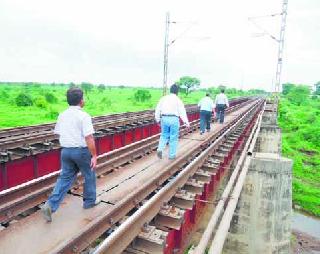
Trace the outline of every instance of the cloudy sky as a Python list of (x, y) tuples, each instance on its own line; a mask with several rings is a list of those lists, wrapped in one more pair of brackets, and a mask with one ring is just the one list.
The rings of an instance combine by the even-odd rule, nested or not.
[[(187, 75), (199, 78), (203, 87), (225, 84), (230, 87), (243, 88), (260, 88), (271, 90), (275, 74), (278, 44), (248, 21), (248, 17), (268, 15), (281, 12), (282, 0), (201, 0), (197, 1), (181, 0), (156, 1), (146, 0), (120, 0), (116, 1), (106, 0), (54, 0), (0, 0), (0, 81), (74, 82), (88, 82), (120, 85), (161, 86), (163, 78), (163, 63), (165, 16), (166, 11), (170, 11), (170, 19), (176, 23), (170, 23), (170, 41), (176, 40), (169, 48), (169, 69), (168, 78), (169, 84), (177, 80), (182, 76)], [(313, 84), (320, 80), (319, 68), (320, 64), (320, 0), (289, 0), (282, 82)], [(256, 23), (279, 38), (280, 16), (254, 19)]]

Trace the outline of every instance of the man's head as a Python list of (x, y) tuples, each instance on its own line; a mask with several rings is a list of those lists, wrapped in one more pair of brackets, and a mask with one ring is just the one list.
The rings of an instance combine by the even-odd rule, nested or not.
[(67, 92), (67, 101), (70, 106), (78, 106), (83, 107), (84, 105), (83, 95), (83, 91), (80, 88), (76, 87), (71, 87)]
[(207, 97), (210, 97), (210, 93), (208, 91), (206, 94)]
[(178, 85), (174, 84), (170, 87), (170, 93), (176, 94), (177, 95), (179, 91), (179, 89)]
[(223, 87), (221, 90), (221, 93), (224, 93), (225, 91), (225, 89)]

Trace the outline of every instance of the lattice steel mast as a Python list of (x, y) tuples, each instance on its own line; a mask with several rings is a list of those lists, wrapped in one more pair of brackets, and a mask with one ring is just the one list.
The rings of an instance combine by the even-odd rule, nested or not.
[(275, 92), (278, 93), (280, 92), (280, 84), (281, 80), (282, 64), (283, 55), (284, 43), (284, 39), (286, 24), (287, 10), (288, 4), (288, 0), (283, 0), (282, 11), (281, 15), (282, 17), (281, 21), (280, 36), (278, 41), (279, 43), (278, 54), (278, 58), (276, 71), (276, 75)]

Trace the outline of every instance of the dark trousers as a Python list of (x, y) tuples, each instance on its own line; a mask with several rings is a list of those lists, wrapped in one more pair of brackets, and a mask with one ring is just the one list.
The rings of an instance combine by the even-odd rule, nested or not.
[(218, 122), (223, 123), (224, 121), (224, 114), (226, 106), (225, 104), (217, 104), (217, 121), (220, 121)]
[(84, 182), (83, 201), (83, 207), (86, 208), (92, 207), (95, 203), (96, 197), (96, 176), (95, 171), (91, 170), (90, 164), (91, 162), (91, 155), (87, 147), (82, 148), (63, 148), (61, 152), (61, 170), (53, 191), (48, 200), (48, 202), (53, 212), (55, 212), (64, 198), (66, 194), (72, 186), (77, 176), (77, 173), (80, 171), (85, 180)]
[(205, 131), (205, 129), (210, 130), (210, 126), (212, 113), (211, 111), (201, 110), (200, 113), (200, 130), (203, 134)]

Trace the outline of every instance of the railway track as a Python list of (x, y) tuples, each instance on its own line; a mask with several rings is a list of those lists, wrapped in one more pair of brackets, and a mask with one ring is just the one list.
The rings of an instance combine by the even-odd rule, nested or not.
[[(2, 160), (9, 160), (19, 158), (22, 156), (41, 152), (41, 150), (48, 150), (59, 146), (58, 143), (57, 136), (53, 133), (54, 125), (56, 124), (44, 124), (35, 126), (21, 127), (10, 129), (0, 130), (0, 149)], [(106, 133), (113, 133), (121, 129), (133, 127), (136, 125), (145, 125), (154, 123), (154, 110), (146, 110), (139, 112), (133, 112), (95, 117), (93, 119), (93, 124), (96, 132), (95, 136), (98, 137)], [(191, 114), (197, 111), (196, 105), (187, 105), (187, 113)]]
[[(45, 200), (50, 193), (57, 176), (57, 172), (0, 193), (0, 220), (5, 227), (0, 233), (0, 245), (12, 253), (16, 253), (23, 248), (28, 247), (32, 253), (77, 253), (88, 247), (100, 236), (109, 229), (120, 230), (136, 213), (129, 217), (120, 227), (118, 223), (135, 210), (139, 211), (138, 207), (143, 206), (144, 202), (148, 203), (153, 198), (163, 192), (163, 188), (167, 188), (168, 192), (161, 194), (161, 199), (147, 209), (147, 214), (143, 215), (143, 224), (140, 217), (139, 223), (134, 223), (134, 228), (130, 229), (131, 234), (115, 238), (111, 233), (109, 240), (96, 250), (108, 253), (121, 253), (139, 233), (142, 225), (151, 220), (161, 210), (161, 204), (169, 200), (187, 183), (189, 178), (198, 170), (202, 168), (201, 172), (197, 174), (199, 178), (207, 179), (207, 183), (191, 181), (188, 188), (196, 193), (202, 189), (213, 190), (214, 183), (210, 185), (209, 178), (217, 182), (232, 162), (230, 153), (238, 148), (238, 137), (244, 139), (243, 132), (248, 132), (262, 104), (261, 100), (249, 102), (241, 108), (236, 107), (227, 115), (226, 124), (217, 126), (213, 132), (201, 137), (192, 132), (197, 129), (198, 121), (193, 121), (191, 130), (182, 130), (181, 134), (183, 146), (177, 159), (173, 162), (165, 160), (159, 162), (152, 151), (156, 148), (158, 139), (157, 135), (111, 152), (99, 157), (97, 173), (100, 177), (98, 181), (98, 192), (103, 201), (101, 205), (95, 208), (88, 215), (81, 211), (73, 215), (74, 204), (78, 204), (81, 199), (81, 189), (79, 184), (83, 180), (78, 176), (78, 183), (67, 198), (67, 202), (60, 210), (69, 211), (73, 216), (69, 226), (63, 222), (63, 215), (58, 212), (57, 217), (51, 225), (46, 225), (42, 220), (38, 220), (39, 212), (35, 207)], [(36, 246), (31, 242), (18, 237), (34, 233), (40, 237), (48, 235), (48, 227), (53, 230), (60, 227), (67, 236), (62, 239), (58, 236), (52, 241), (44, 240), (42, 246)], [(19, 241), (22, 246), (15, 246), (15, 241)], [(114, 245), (115, 242), (121, 242), (121, 247)], [(78, 225), (78, 230), (71, 232)]]
[[(0, 222), (5, 222), (9, 221), (16, 216), (42, 202), (45, 201), (49, 194), (50, 194), (59, 175), (59, 171), (57, 171), (34, 180), (0, 193)], [(96, 169), (96, 173), (98, 177), (126, 164), (151, 152), (156, 149), (160, 135), (158, 134), (148, 138), (121, 148), (105, 154), (98, 157), (98, 164)], [(191, 122), (191, 130), (193, 131), (198, 127), (198, 120)], [(229, 113), (240, 107), (241, 104), (230, 108), (226, 111)], [(185, 128), (182, 128), (180, 132), (180, 136), (184, 136), (188, 133)], [(77, 181), (78, 185), (82, 183), (82, 178), (79, 174)]]
[[(55, 124), (47, 124), (43, 125), (17, 128), (0, 131), (0, 191), (10, 188), (59, 170), (60, 166), (60, 147), (57, 139), (52, 130)], [(96, 147), (98, 155), (106, 153), (157, 134), (159, 133), (159, 127), (154, 121), (154, 114), (152, 110), (148, 110), (134, 113), (128, 113), (103, 116), (94, 118), (94, 123), (96, 131), (95, 136)], [(193, 105), (188, 105), (187, 109), (189, 121), (193, 121), (199, 118), (199, 113), (197, 107)], [(249, 98), (241, 98), (230, 101), (231, 106), (247, 101)]]

